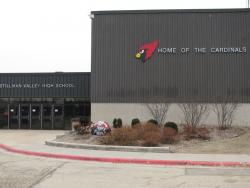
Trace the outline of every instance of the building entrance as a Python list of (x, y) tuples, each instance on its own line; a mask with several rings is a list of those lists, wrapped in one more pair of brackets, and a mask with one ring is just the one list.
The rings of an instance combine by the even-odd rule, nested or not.
[(9, 128), (12, 129), (60, 129), (64, 129), (64, 121), (63, 112), (64, 110), (63, 105), (59, 105), (39, 104), (29, 104), (21, 105), (23, 104), (20, 104), (16, 105), (11, 105), (9, 109)]
[(90, 120), (90, 109), (91, 105), (90, 90), (90, 72), (83, 73), (81, 72), (74, 73), (57, 72), (53, 73), (0, 73), (0, 129), (49, 129), (47, 130), (55, 129), (71, 129), (71, 122), (72, 118), (82, 118)]
[(0, 128), (15, 129), (41, 129), (50, 130), (55, 129), (59, 130), (64, 129), (71, 129), (71, 119), (77, 117), (90, 119), (90, 102), (72, 99), (52, 99), (48, 101), (43, 102), (42, 100), (28, 99), (24, 100), (20, 100), (2, 99), (3, 104), (0, 108)]

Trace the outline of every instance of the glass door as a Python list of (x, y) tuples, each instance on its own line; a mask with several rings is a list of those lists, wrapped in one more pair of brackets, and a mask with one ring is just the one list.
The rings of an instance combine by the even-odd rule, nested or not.
[(38, 104), (34, 105), (31, 105), (31, 129), (41, 129), (41, 106)]
[(20, 128), (23, 129), (30, 129), (30, 105), (21, 105), (20, 108), (20, 115), (21, 113), (20, 120)]
[(0, 101), (0, 129), (3, 128), (8, 128), (9, 117), (7, 116), (9, 116), (9, 112), (8, 99), (1, 98)]
[(9, 128), (12, 129), (19, 129), (19, 106), (17, 105), (10, 105), (9, 110)]
[(42, 129), (52, 129), (52, 106), (47, 104), (43, 104), (45, 105), (42, 105)]
[(53, 113), (54, 117), (54, 129), (64, 129), (64, 114), (63, 105), (54, 105), (53, 111), (54, 115)]

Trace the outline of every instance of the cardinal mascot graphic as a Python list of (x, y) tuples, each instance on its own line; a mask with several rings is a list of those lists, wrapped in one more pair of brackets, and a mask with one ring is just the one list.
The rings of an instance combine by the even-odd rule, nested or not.
[(159, 42), (158, 40), (155, 40), (151, 42), (143, 45), (141, 46), (135, 56), (136, 58), (140, 60), (144, 63), (149, 59), (151, 58), (155, 51), (158, 46)]

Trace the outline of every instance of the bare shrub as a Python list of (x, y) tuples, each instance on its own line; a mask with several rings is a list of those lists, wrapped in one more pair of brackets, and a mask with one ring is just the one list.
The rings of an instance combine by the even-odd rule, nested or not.
[(82, 134), (81, 135), (85, 134), (89, 134), (90, 132), (90, 127), (92, 123), (92, 122), (87, 119), (73, 118), (71, 119), (72, 125), (73, 130), (78, 134)]
[(152, 116), (160, 125), (163, 125), (166, 119), (168, 110), (169, 110), (170, 104), (171, 103), (149, 103), (151, 104), (146, 104), (146, 105)]
[(212, 104), (213, 108), (212, 108), (217, 117), (217, 121), (219, 128), (220, 129), (224, 130), (230, 128), (232, 125), (232, 121), (233, 123), (234, 116), (239, 106), (239, 104), (237, 103), (231, 103), (223, 102), (225, 103)]
[(207, 104), (195, 103), (188, 103), (186, 104), (180, 104), (178, 105), (182, 112), (184, 116), (184, 118), (183, 119), (186, 124), (187, 128), (188, 126), (193, 133), (198, 125), (199, 126), (201, 122), (208, 114), (209, 109)]

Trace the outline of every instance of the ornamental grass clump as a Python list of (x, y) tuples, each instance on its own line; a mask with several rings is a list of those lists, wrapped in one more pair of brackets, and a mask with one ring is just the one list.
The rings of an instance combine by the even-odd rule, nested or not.
[(137, 127), (137, 130), (138, 140), (140, 144), (140, 145), (145, 146), (158, 146), (160, 144), (161, 140), (161, 129), (158, 127), (157, 127), (155, 123), (149, 122), (144, 124), (141, 127)]
[(171, 127), (165, 127), (163, 130), (161, 138), (161, 143), (166, 144), (176, 144), (180, 139), (180, 138), (177, 131), (175, 131), (177, 130)]
[(104, 137), (102, 141), (103, 144), (110, 145), (115, 145), (128, 146), (132, 146), (137, 145), (137, 140), (138, 138), (136, 130), (129, 127), (121, 127), (123, 128), (115, 129), (113, 130), (111, 134)]
[(111, 133), (110, 135), (107, 135), (103, 138), (102, 143), (108, 145), (112, 145), (131, 146), (158, 146), (163, 143), (163, 144), (167, 143), (169, 144), (176, 143), (176, 141), (175, 137), (177, 133), (174, 129), (170, 128), (162, 128), (158, 127), (153, 123), (146, 123), (144, 124), (136, 124), (138, 125), (133, 128), (129, 127), (123, 127), (118, 129), (114, 129)]

